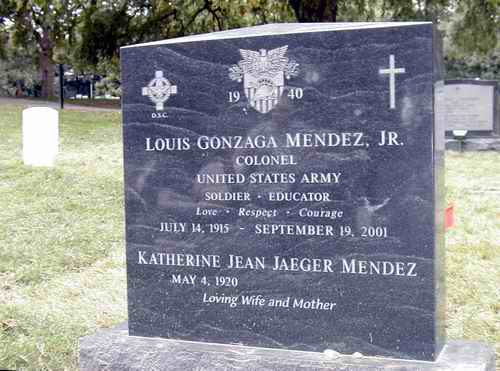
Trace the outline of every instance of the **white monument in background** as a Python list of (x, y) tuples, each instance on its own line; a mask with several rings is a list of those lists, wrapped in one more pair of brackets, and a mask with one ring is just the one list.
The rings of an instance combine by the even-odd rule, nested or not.
[(23, 149), (23, 160), (25, 165), (38, 166), (54, 166), (55, 159), (58, 152), (59, 132), (58, 115), (58, 111), (52, 108), (44, 107), (32, 107), (24, 110), (22, 115)]

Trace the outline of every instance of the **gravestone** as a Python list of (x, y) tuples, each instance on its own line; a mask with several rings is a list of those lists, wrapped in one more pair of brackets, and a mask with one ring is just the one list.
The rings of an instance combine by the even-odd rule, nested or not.
[[(117, 369), (224, 370), (242, 366), (247, 369), (298, 370), (328, 369), (377, 370), (389, 366), (404, 370), (444, 369), (452, 356), (461, 364), (473, 365), (467, 357), (491, 368), (491, 351), (478, 345), (445, 347), (444, 326), (442, 175), (444, 135), (433, 123), (433, 29), (431, 23), (417, 23), (279, 24), (188, 37), (121, 48), (122, 73), (128, 297), (128, 327), (103, 332), (80, 341), (80, 364), (83, 370), (112, 365)], [(414, 361), (434, 361), (441, 355), (436, 365)]]
[(442, 94), (437, 94), (438, 100), (443, 106), (446, 123), (446, 131), (449, 133), (454, 130), (467, 130), (473, 135), (484, 136), (499, 132), (496, 108), (497, 92), (497, 81), (467, 80), (446, 80), (442, 88)]
[[(443, 241), (433, 218), (440, 201), (435, 189), (432, 112), (432, 28), (430, 24), (393, 25), (354, 30), (317, 25), (317, 32), (296, 32), (297, 25), (273, 27), (293, 34), (260, 36), (231, 31), (215, 40), (215, 34), (122, 49), (129, 298), (129, 328), (132, 335), (322, 352), (328, 349), (349, 353), (433, 360), (442, 348), (442, 336), (439, 250)], [(152, 61), (147, 69), (140, 60)]]
[(23, 144), (22, 155), (24, 164), (30, 166), (53, 167), (58, 153), (59, 141), (59, 115), (57, 110), (49, 107), (31, 107), (23, 110), (22, 117), (22, 132)]
[(500, 149), (500, 122), (498, 114), (498, 109), (499, 101), (496, 81), (479, 80), (445, 80), (436, 91), (437, 111), (444, 121), (446, 132), (448, 138), (447, 147), (454, 149), (456, 142), (452, 139), (457, 131), (466, 130), (466, 140), (468, 149), (478, 150), (485, 149)]

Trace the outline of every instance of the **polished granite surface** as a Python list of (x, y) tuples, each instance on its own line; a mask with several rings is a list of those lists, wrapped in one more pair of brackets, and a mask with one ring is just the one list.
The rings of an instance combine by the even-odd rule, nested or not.
[(122, 48), (123, 128), (124, 139), (129, 326), (132, 335), (321, 352), (328, 351), (424, 360), (433, 360), (442, 347), (444, 336), (442, 271), (443, 227), (441, 223), (442, 190), (441, 183), (443, 145), (435, 139), (433, 119), (433, 25), (420, 23), (339, 30), (318, 27), (310, 32), (293, 32), (288, 24), (280, 34), (246, 37), (248, 30), (233, 31), (229, 37)]

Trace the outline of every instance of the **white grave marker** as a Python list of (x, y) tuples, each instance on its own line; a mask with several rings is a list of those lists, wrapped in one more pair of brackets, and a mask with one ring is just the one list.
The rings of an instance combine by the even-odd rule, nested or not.
[(40, 166), (54, 166), (55, 159), (58, 152), (58, 139), (59, 135), (58, 120), (58, 111), (54, 109), (46, 107), (33, 107), (24, 110), (22, 116), (23, 148), (23, 160), (25, 165)]

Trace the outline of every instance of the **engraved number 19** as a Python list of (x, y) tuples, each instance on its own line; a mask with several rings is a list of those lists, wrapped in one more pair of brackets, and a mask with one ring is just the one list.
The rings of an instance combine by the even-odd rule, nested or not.
[(229, 93), (228, 91), (229, 98), (229, 102), (231, 103), (235, 103), (239, 101), (240, 99), (240, 92), (238, 91), (230, 91)]

